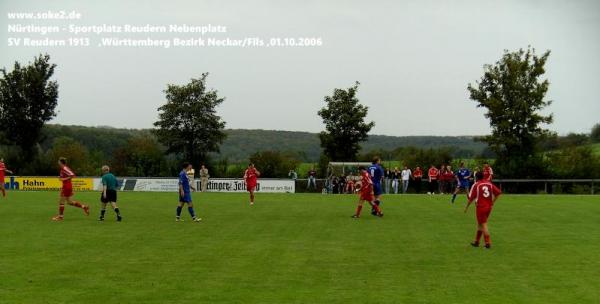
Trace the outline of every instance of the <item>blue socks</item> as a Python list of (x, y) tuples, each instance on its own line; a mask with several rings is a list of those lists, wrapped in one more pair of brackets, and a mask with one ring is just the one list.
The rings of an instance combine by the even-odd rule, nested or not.
[(192, 218), (195, 218), (196, 217), (195, 214), (193, 207), (188, 207), (188, 210)]
[(177, 207), (176, 216), (179, 218), (181, 214), (182, 208), (183, 207), (179, 206)]

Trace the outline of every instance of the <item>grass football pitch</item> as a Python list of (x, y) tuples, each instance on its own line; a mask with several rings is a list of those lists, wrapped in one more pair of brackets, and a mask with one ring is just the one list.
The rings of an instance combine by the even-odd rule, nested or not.
[(119, 193), (119, 202), (125, 221), (116, 223), (113, 212), (108, 209), (106, 222), (97, 222), (99, 208), (98, 193), (77, 193), (75, 198), (92, 204), (92, 214), (86, 218), (81, 210), (67, 206), (64, 222), (50, 222), (57, 209), (57, 192), (9, 192), (7, 198), (0, 201), (0, 303), (598, 303), (600, 296), (600, 196), (549, 196), (505, 195), (500, 198), (490, 218), (490, 226), (493, 246), (491, 250), (469, 247), (475, 233), (474, 208), (464, 215), (465, 196), (460, 196), (456, 205), (449, 204), (449, 196), (388, 195), (384, 197), (385, 218), (375, 218), (366, 210), (360, 220), (351, 219), (356, 203), (356, 196), (308, 194), (257, 194), (256, 205), (248, 206), (246, 194), (193, 194), (195, 207), (204, 222), (193, 224), (184, 208), (184, 222), (174, 222), (176, 193)]

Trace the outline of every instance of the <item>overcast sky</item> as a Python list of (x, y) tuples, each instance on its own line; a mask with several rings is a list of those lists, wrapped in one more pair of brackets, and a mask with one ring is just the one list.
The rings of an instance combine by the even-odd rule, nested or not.
[[(532, 45), (540, 54), (548, 48), (552, 53), (547, 64), (547, 76), (551, 84), (547, 97), (555, 101), (548, 111), (554, 113), (555, 121), (549, 128), (563, 134), (570, 132), (586, 132), (600, 120), (600, 99), (598, 95), (600, 63), (600, 1), (249, 1), (59, 1), (1, 1), (0, 66), (11, 69), (14, 61), (27, 62), (41, 52), (50, 54), (52, 61), (58, 65), (55, 76), (60, 86), (58, 114), (53, 123), (94, 126), (99, 125), (133, 128), (149, 128), (157, 118), (157, 108), (165, 102), (163, 91), (168, 83), (182, 84), (209, 71), (208, 85), (227, 99), (218, 110), (229, 128), (290, 130), (317, 132), (324, 127), (316, 112), (324, 105), (323, 97), (332, 93), (333, 88), (349, 88), (356, 80), (361, 82), (358, 95), (362, 103), (369, 106), (369, 119), (376, 122), (372, 134), (399, 135), (479, 135), (489, 133), (489, 125), (483, 114), (468, 97), (467, 84), (481, 78), (484, 64), (497, 61), (505, 49), (514, 50)], [(193, 38), (200, 34), (88, 34), (93, 44), (88, 48), (65, 47), (8, 47), (8, 37), (64, 39), (77, 36), (67, 33), (41, 35), (36, 33), (8, 33), (8, 24), (61, 25), (166, 25), (173, 24), (204, 25), (209, 24), (226, 26), (228, 32), (203, 36), (236, 39), (245, 37), (278, 38), (321, 37), (324, 45), (316, 47), (260, 48), (199, 48), (97, 47), (100, 37), (169, 38)], [(8, 12), (44, 12), (49, 10), (79, 11), (82, 15), (81, 20), (71, 21), (8, 20)]]

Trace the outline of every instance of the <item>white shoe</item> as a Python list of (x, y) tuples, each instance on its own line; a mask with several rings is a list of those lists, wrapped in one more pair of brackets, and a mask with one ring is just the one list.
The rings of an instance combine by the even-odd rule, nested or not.
[(183, 222), (184, 220), (180, 218), (176, 218), (176, 222)]
[(194, 222), (198, 222), (202, 221), (202, 219), (198, 217), (197, 217), (193, 219)]
[(254, 202), (250, 202), (251, 207), (253, 204), (254, 206)]

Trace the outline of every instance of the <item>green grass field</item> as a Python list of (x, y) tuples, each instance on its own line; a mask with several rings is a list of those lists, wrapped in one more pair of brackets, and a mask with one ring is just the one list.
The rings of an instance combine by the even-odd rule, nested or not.
[(124, 222), (117, 223), (111, 210), (105, 222), (96, 221), (99, 209), (98, 193), (77, 193), (76, 198), (93, 203), (92, 215), (86, 218), (79, 209), (67, 208), (64, 222), (51, 222), (50, 217), (55, 214), (57, 193), (37, 192), (10, 192), (9, 197), (0, 201), (0, 303), (598, 303), (600, 296), (600, 196), (505, 196), (500, 198), (490, 220), (493, 248), (489, 250), (467, 246), (475, 234), (474, 213), (463, 214), (464, 195), (457, 205), (449, 205), (449, 196), (386, 196), (384, 202), (385, 218), (374, 218), (364, 211), (363, 218), (356, 220), (349, 218), (355, 208), (356, 197), (347, 195), (293, 194), (257, 194), (257, 205), (250, 207), (243, 194), (194, 194), (195, 206), (205, 221), (193, 224), (185, 212), (185, 222), (174, 222), (175, 193), (119, 193)]

